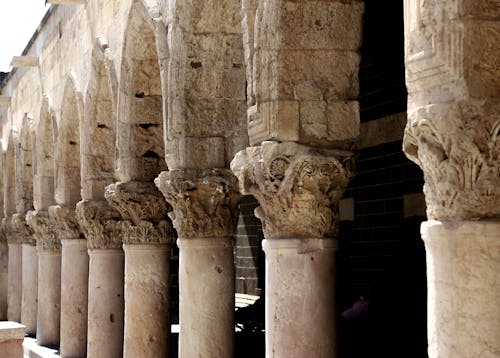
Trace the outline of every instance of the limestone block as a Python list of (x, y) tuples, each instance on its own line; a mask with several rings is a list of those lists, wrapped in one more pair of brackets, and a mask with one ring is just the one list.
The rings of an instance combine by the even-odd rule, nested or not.
[(18, 322), (22, 321), (21, 320), (22, 285), (22, 245), (19, 243), (9, 243), (8, 278), (8, 292), (7, 319), (11, 321)]
[(34, 56), (14, 56), (11, 61), (11, 66), (14, 67), (35, 67), (39, 65), (39, 58)]
[(210, 168), (222, 168), (225, 166), (224, 145), (225, 147), (224, 138), (220, 137), (211, 137), (203, 138), (188, 137), (184, 138), (180, 138), (167, 141), (166, 146), (166, 159), (167, 165), (170, 170), (181, 168), (201, 169)]
[(0, 356), (4, 357), (15, 358), (23, 358), (23, 349), (22, 344), (24, 339), (25, 331), (25, 326), (15, 322), (9, 321), (0, 322)]
[(26, 328), (26, 333), (34, 336), (36, 332), (37, 322), (38, 287), (38, 257), (36, 247), (28, 244), (22, 244), (22, 258), (23, 262), (22, 269), (22, 289), (21, 318), (21, 322)]

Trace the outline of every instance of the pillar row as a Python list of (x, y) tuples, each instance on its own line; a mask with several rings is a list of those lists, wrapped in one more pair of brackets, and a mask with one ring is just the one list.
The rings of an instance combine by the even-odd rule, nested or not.
[(465, 358), (498, 356), (500, 352), (500, 288), (497, 277), (500, 270), (500, 162), (500, 143), (498, 136), (500, 129), (500, 64), (497, 57), (500, 52), (500, 10), (497, 4), (485, 2), (481, 4), (468, 0), (429, 2), (409, 0), (405, 2), (405, 46), (406, 80), (408, 91), (408, 119), (404, 140), (404, 150), (407, 156), (422, 168), (425, 180), (424, 191), (426, 200), (428, 221), (422, 224), (421, 233), (426, 247), (428, 291), (428, 352), (430, 358), (461, 357)]
[(191, 357), (200, 356), (230, 358), (234, 356), (234, 274), (233, 237), (236, 226), (238, 196), (236, 190), (236, 180), (228, 169), (187, 170), (187, 169), (164, 172), (154, 181), (174, 209), (170, 214), (179, 237), (178, 242), (179, 252), (179, 306), (180, 320), (179, 357)]
[(119, 213), (108, 205), (106, 201), (100, 200), (85, 200), (78, 203), (76, 207), (76, 213), (80, 228), (86, 237), (89, 259), (88, 298), (88, 322), (87, 345), (87, 357), (92, 358), (106, 357), (113, 358), (119, 358), (123, 357), (124, 287), (124, 256), (122, 248)]
[(61, 307), (60, 330), (60, 353), (62, 357), (86, 357), (87, 342), (88, 292), (88, 283), (89, 261), (87, 250), (87, 243), (79, 228), (74, 208), (58, 206), (50, 206), (48, 212), (54, 224), (57, 237), (61, 243)]
[(39, 345), (55, 347), (60, 345), (60, 323), (61, 301), (61, 247), (59, 239), (56, 237), (54, 227), (48, 215), (48, 211), (30, 211), (27, 215), (27, 221), (32, 229), (37, 244), (38, 264), (38, 298), (36, 338)]
[(170, 272), (169, 268), (170, 256), (170, 250), (174, 235), (171, 223), (167, 216), (169, 207), (160, 191), (156, 188), (152, 182), (133, 182), (123, 183), (119, 182), (106, 187), (105, 197), (109, 204), (121, 214), (120, 228), (125, 256), (125, 269), (124, 288), (125, 302), (124, 325), (124, 346), (123, 357), (131, 358), (138, 357), (169, 357), (170, 317)]
[(335, 265), (338, 223), (338, 203), (352, 173), (352, 156), (350, 152), (331, 150), (321, 150), (291, 143), (264, 142), (262, 146), (248, 148), (236, 156), (232, 164), (232, 169), (239, 179), (241, 193), (255, 195), (260, 204), (255, 213), (262, 222), (265, 239), (262, 245), (266, 255), (266, 357), (337, 357), (337, 339), (335, 292)]

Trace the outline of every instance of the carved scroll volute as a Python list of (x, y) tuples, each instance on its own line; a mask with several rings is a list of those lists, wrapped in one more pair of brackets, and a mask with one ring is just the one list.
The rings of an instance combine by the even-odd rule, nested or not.
[(240, 191), (244, 194), (250, 194), (256, 197), (260, 204), (256, 211), (256, 215), (263, 223), (263, 230), (266, 238), (319, 238), (336, 235), (338, 218), (338, 203), (353, 172), (353, 161), (352, 154), (344, 151), (326, 150), (319, 150), (293, 143), (264, 142), (261, 146), (248, 148), (237, 155), (231, 164), (231, 168), (238, 178), (240, 183)]
[(187, 238), (227, 237), (234, 235), (238, 213), (237, 205), (239, 198), (236, 178), (228, 169), (190, 170), (164, 171), (154, 182), (174, 209), (169, 214), (180, 237)]
[(75, 209), (59, 206), (58, 205), (49, 207), (49, 215), (53, 222), (56, 233), (56, 236), (60, 239), (77, 239), (82, 237), (82, 234), (80, 230), (76, 216)]
[(153, 183), (145, 182), (130, 182), (128, 183), (116, 183), (111, 185), (106, 188), (105, 197), (109, 204), (120, 213), (122, 219), (119, 225), (123, 236), (123, 242), (126, 244), (163, 244), (172, 243), (174, 236), (172, 225), (167, 216), (170, 207), (166, 202), (161, 192), (155, 187)]
[(106, 201), (85, 200), (78, 203), (76, 207), (76, 213), (79, 225), (87, 240), (87, 245), (89, 249), (116, 249), (121, 248), (122, 243), (121, 239), (120, 220), (120, 214), (114, 209), (108, 205)]
[(53, 223), (49, 217), (48, 212), (44, 211), (36, 212), (38, 211), (29, 211), (26, 216), (26, 220), (29, 225), (33, 231), (33, 235), (36, 240), (37, 250), (40, 252), (60, 252), (61, 248), (60, 240), (56, 236)]

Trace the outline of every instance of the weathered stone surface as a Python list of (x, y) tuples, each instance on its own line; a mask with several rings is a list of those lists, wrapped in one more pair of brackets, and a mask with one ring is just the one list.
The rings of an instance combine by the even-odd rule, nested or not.
[(16, 214), (11, 217), (10, 223), (10, 227), (9, 231), (11, 240), (8, 242), (26, 243), (32, 245), (36, 245), (36, 238), (33, 230), (30, 225), (28, 221), (29, 216), (24, 214)]
[(227, 169), (213, 169), (209, 170), (172, 170), (168, 172), (163, 172), (154, 182), (164, 195), (167, 201), (172, 205), (173, 211), (169, 213), (175, 229), (181, 238), (196, 238), (225, 237), (232, 236), (236, 228), (237, 214), (237, 205), (239, 196), (236, 190), (237, 186), (237, 181), (233, 174)]
[(33, 231), (33, 237), (35, 238), (38, 251), (47, 251), (60, 252), (61, 247), (60, 240), (56, 236), (55, 229), (47, 211), (30, 211), (26, 216), (26, 220), (29, 225)]
[(119, 225), (123, 236), (123, 243), (128, 244), (136, 244), (171, 243), (173, 239), (173, 234), (172, 225), (168, 219), (167, 214), (170, 208), (162, 194), (154, 185), (154, 183), (142, 182), (131, 182), (127, 183), (116, 183), (111, 185), (106, 188), (105, 196), (110, 206), (117, 210), (123, 218)]
[(26, 332), (30, 335), (35, 335), (36, 331), (37, 323), (38, 288), (38, 257), (36, 247), (28, 244), (22, 244), (22, 291), (21, 314), (21, 322), (26, 328)]
[(104, 201), (98, 201), (86, 200), (78, 203), (76, 207), (76, 214), (80, 227), (88, 242), (88, 249), (121, 248), (122, 243), (121, 241), (120, 219), (120, 215), (116, 210), (111, 207)]
[(499, 6), (493, 2), (482, 2), (472, 9), (470, 0), (432, 2), (413, 0), (406, 2), (405, 34), (406, 38), (406, 80), (409, 93), (408, 104), (408, 120), (404, 142), (404, 150), (408, 157), (420, 165), (424, 172), (426, 183), (424, 189), (426, 196), (428, 218), (440, 220), (461, 219), (465, 220), (500, 217), (500, 194), (498, 190), (500, 179), (498, 160), (500, 144), (497, 138), (500, 127), (500, 83), (498, 74), (500, 70), (499, 51), (500, 37)]
[(82, 237), (82, 234), (79, 227), (75, 211), (75, 209), (56, 205), (49, 207), (49, 215), (52, 221), (53, 225), (56, 235), (60, 240), (65, 239), (78, 239)]
[(349, 178), (353, 175), (353, 160), (352, 153), (338, 150), (321, 150), (293, 143), (279, 143), (268, 141), (257, 147), (251, 147), (239, 153), (232, 162), (231, 168), (238, 178), (240, 185), (240, 191), (244, 194), (250, 194), (256, 197), (261, 206), (255, 210), (256, 215), (263, 223), (263, 230), (266, 238), (294, 237), (315, 238), (322, 238), (326, 235), (335, 235), (337, 230), (338, 212), (338, 203), (348, 182)]

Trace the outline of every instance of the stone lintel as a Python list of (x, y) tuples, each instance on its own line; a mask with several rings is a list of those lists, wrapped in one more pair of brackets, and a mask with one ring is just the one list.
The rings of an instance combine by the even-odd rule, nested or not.
[(35, 56), (14, 56), (11, 61), (11, 66), (15, 68), (28, 67), (37, 67), (39, 64), (39, 57)]

